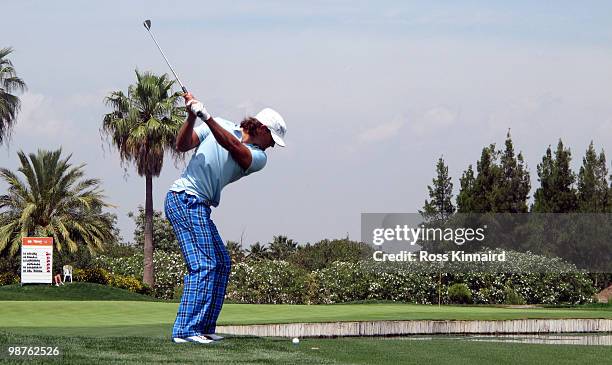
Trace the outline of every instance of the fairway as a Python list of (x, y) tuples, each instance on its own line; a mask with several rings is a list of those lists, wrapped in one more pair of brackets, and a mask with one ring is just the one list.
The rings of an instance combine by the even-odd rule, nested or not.
[(612, 354), (609, 346), (573, 346), (472, 342), (467, 339), (439, 337), (433, 339), (405, 338), (350, 338), (328, 339), (305, 339), (295, 346), (288, 339), (258, 338), (230, 338), (222, 342), (211, 345), (174, 344), (167, 340), (147, 337), (132, 337), (114, 338), (25, 336), (0, 332), (0, 345), (15, 344), (41, 344), (57, 346), (62, 355), (57, 362), (76, 364), (121, 363), (147, 364), (158, 363), (197, 364), (205, 363), (242, 364), (260, 363), (277, 364), (419, 364), (427, 363), (444, 364), (515, 364), (519, 363), (554, 364), (598, 363)]
[[(90, 364), (95, 363), (133, 363), (137, 364), (168, 363), (193, 364), (206, 363), (331, 364), (371, 364), (375, 358), (376, 364), (420, 364), (428, 362), (439, 364), (479, 364), (552, 363), (559, 364), (594, 363), (609, 356), (612, 348), (605, 346), (548, 345), (484, 342), (473, 342), (467, 337), (433, 336), (429, 337), (302, 339), (299, 345), (294, 345), (286, 338), (229, 337), (225, 341), (211, 345), (173, 344), (169, 338), (178, 303), (124, 300), (106, 301), (42, 300), (0, 301), (0, 344), (5, 350), (10, 345), (50, 345), (59, 347), (62, 354), (56, 363)], [(566, 318), (612, 318), (610, 307), (575, 309), (518, 309), (477, 306), (436, 306), (399, 304), (293, 305), (225, 304), (218, 324), (240, 324), (375, 320), (467, 319)]]
[[(138, 336), (168, 337), (179, 303), (131, 301), (1, 301), (0, 323), (3, 329), (19, 333), (34, 333), (54, 335), (86, 335), (94, 333), (98, 336)], [(254, 324), (386, 320), (499, 320), (533, 318), (612, 318), (612, 311), (608, 308), (569, 309), (539, 308), (523, 309), (477, 306), (443, 306), (399, 304), (294, 305), (226, 304), (223, 308), (218, 325), (235, 324)]]

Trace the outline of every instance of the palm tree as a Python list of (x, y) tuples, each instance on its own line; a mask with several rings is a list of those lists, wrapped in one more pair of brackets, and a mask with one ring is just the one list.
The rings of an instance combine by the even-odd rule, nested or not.
[(16, 72), (10, 60), (6, 58), (13, 50), (11, 47), (0, 49), (0, 144), (10, 137), (14, 125), (15, 119), (20, 109), (21, 104), (19, 98), (11, 93), (17, 91), (22, 92), (26, 90), (26, 85), (23, 80), (16, 76)]
[(231, 258), (232, 264), (238, 263), (243, 261), (245, 257), (245, 254), (242, 248), (241, 244), (235, 241), (227, 241), (226, 243), (226, 247)]
[(54, 151), (39, 150), (36, 154), (30, 153), (28, 158), (23, 151), (17, 152), (22, 166), (18, 170), (25, 178), (24, 182), (15, 172), (0, 167), (0, 177), (8, 186), (7, 194), (0, 196), (0, 253), (8, 249), (8, 253), (11, 257), (20, 249), (21, 237), (34, 236), (53, 237), (55, 248), (60, 253), (65, 246), (71, 252), (75, 252), (80, 244), (85, 244), (91, 253), (102, 250), (105, 244), (115, 242), (112, 214), (102, 213), (102, 208), (112, 206), (105, 202), (99, 179), (84, 178), (84, 164), (74, 166), (69, 163), (71, 155), (61, 160), (61, 149)]
[(286, 236), (281, 235), (277, 236), (273, 236), (273, 242), (270, 243), (270, 254), (274, 259), (283, 260), (289, 257), (292, 253), (296, 251), (298, 246), (297, 242), (294, 241)]
[(254, 243), (256, 244), (251, 245), (251, 248), (247, 251), (248, 253), (248, 258), (251, 259), (262, 259), (267, 257), (269, 253), (268, 249), (269, 248), (264, 245), (263, 245), (259, 242)]
[(121, 91), (113, 91), (105, 100), (107, 105), (113, 108), (113, 111), (105, 115), (103, 121), (102, 133), (109, 137), (118, 150), (122, 163), (134, 163), (139, 176), (144, 176), (146, 181), (145, 212), (144, 243), (144, 270), (143, 281), (154, 288), (153, 243), (153, 212), (152, 179), (159, 176), (163, 165), (165, 151), (170, 151), (174, 159), (180, 159), (182, 155), (174, 149), (175, 138), (183, 122), (185, 115), (185, 108), (179, 106), (179, 99), (182, 93), (172, 93), (171, 88), (174, 82), (167, 75), (157, 76), (149, 72), (141, 74), (136, 70), (137, 83), (129, 86), (127, 96)]

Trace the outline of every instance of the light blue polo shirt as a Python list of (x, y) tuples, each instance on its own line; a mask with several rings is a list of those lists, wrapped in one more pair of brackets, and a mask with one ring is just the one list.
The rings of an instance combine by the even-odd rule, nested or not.
[[(266, 164), (267, 156), (257, 145), (245, 144), (252, 153), (252, 161), (250, 166), (247, 170), (242, 169), (225, 148), (219, 145), (207, 125), (203, 123), (194, 129), (200, 140), (200, 144), (180, 178), (176, 180), (170, 188), (171, 191), (182, 191), (206, 199), (215, 207), (219, 205), (221, 191), (226, 185), (252, 173), (261, 170)], [(215, 121), (241, 141), (242, 131), (235, 123), (214, 116)]]

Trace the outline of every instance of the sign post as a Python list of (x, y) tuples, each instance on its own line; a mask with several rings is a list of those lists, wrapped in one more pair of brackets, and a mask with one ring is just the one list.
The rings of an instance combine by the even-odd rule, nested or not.
[(30, 283), (41, 283), (52, 284), (52, 277), (53, 241), (53, 237), (22, 237), (21, 260), (21, 284)]

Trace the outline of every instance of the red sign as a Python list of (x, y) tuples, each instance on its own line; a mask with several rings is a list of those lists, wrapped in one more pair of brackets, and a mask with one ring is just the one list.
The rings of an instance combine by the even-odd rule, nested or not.
[(53, 244), (53, 238), (51, 237), (22, 237), (22, 245), (25, 246), (52, 246)]

